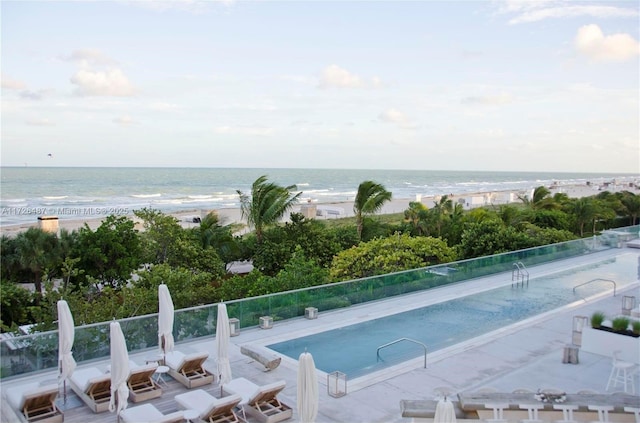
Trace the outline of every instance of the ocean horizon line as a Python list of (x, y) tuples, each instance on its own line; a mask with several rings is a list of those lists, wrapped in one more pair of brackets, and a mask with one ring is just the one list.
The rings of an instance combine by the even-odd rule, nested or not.
[(3, 169), (27, 169), (31, 168), (36, 169), (180, 169), (203, 170), (207, 169), (216, 170), (296, 170), (322, 170), (331, 171), (335, 170), (354, 171), (369, 171), (416, 172), (470, 173), (506, 173), (529, 174), (550, 174), (567, 175), (571, 174), (584, 175), (609, 175), (632, 176), (640, 176), (640, 172), (600, 171), (593, 171), (589, 172), (583, 171), (551, 170), (489, 170), (443, 169), (373, 168), (323, 167), (259, 167), (249, 166), (245, 167), (241, 166), (210, 166), (206, 167), (200, 166), (85, 166), (79, 165), (59, 166), (51, 165), (47, 166), (29, 165), (0, 165), (0, 171)]

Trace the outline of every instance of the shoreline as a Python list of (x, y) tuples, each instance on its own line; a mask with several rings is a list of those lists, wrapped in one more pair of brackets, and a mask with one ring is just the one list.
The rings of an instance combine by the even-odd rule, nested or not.
[[(448, 196), (456, 203), (462, 204), (465, 210), (491, 205), (496, 206), (522, 203), (518, 198), (523, 192), (509, 191), (493, 191), (458, 194), (453, 193)], [(312, 201), (295, 205), (291, 211), (301, 213), (308, 217), (324, 220), (349, 217), (354, 217), (353, 200), (323, 202)], [(210, 212), (216, 211), (223, 225), (235, 223), (245, 224), (240, 208), (221, 208), (219, 209), (195, 209), (164, 213), (177, 219), (183, 228), (191, 228), (199, 225), (193, 218), (201, 218)], [(603, 190), (589, 185), (562, 185), (548, 187), (552, 196), (557, 193), (565, 193), (571, 198), (578, 198), (596, 195), (600, 192), (605, 191), (613, 192), (628, 191), (640, 196), (640, 188), (636, 187), (616, 186)], [(419, 201), (430, 209), (440, 199), (440, 195), (432, 196), (418, 196), (414, 198), (395, 198), (385, 204), (377, 214), (392, 214), (401, 213), (408, 208), (410, 202)], [(107, 216), (90, 218), (61, 218), (57, 219), (58, 229), (65, 229), (69, 231), (80, 229), (86, 224), (94, 231)], [(38, 216), (34, 216), (34, 222), (0, 226), (0, 235), (13, 236), (32, 227), (40, 227)], [(136, 229), (142, 229), (139, 221), (132, 212), (125, 215), (136, 222)], [(241, 233), (248, 231), (245, 226)]]

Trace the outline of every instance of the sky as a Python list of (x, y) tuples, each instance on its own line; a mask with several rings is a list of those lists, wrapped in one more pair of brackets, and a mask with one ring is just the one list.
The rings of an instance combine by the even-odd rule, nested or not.
[(443, 1), (205, 1), (189, 0), (1, 1), (1, 166), (125, 166), (392, 169), (640, 173), (640, 3), (636, 1), (507, 0)]

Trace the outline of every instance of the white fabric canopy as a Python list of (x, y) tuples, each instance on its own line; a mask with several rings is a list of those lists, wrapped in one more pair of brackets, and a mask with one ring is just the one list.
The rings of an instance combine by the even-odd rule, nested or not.
[(222, 385), (231, 381), (232, 377), (232, 373), (228, 355), (228, 352), (230, 340), (230, 333), (229, 320), (225, 303), (221, 303), (218, 305), (217, 314), (216, 333), (215, 338), (217, 358), (217, 372), (220, 379), (220, 384)]
[(167, 286), (164, 284), (160, 284), (158, 288), (159, 307), (158, 324), (158, 340), (162, 353), (165, 354), (172, 351), (174, 347), (173, 329), (174, 321), (174, 307), (170, 293)]
[(112, 322), (110, 325), (110, 352), (111, 364), (110, 368), (111, 382), (111, 396), (109, 406), (111, 412), (117, 411), (118, 415), (128, 404), (127, 399), (129, 395), (129, 390), (127, 386), (127, 381), (130, 373), (128, 352), (125, 339), (120, 326), (119, 322)]
[(317, 417), (319, 402), (319, 392), (315, 364), (312, 355), (307, 352), (303, 352), (299, 357), (299, 364), (297, 378), (297, 404), (299, 419), (301, 423), (313, 423)]
[(73, 358), (72, 349), (74, 342), (74, 336), (75, 332), (74, 321), (71, 312), (67, 303), (64, 299), (57, 302), (58, 317), (59, 345), (59, 381), (66, 381), (72, 374), (76, 367), (76, 360)]
[(455, 411), (453, 403), (446, 397), (444, 399), (440, 399), (437, 404), (434, 417), (434, 423), (456, 423), (456, 418)]

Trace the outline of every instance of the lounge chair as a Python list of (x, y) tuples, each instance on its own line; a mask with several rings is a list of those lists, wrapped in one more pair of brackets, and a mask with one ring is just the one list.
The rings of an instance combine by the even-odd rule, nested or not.
[(240, 421), (235, 413), (234, 408), (237, 407), (242, 399), (239, 395), (232, 395), (221, 398), (216, 398), (200, 388), (186, 393), (175, 396), (175, 400), (183, 410), (196, 410), (199, 414), (199, 419), (212, 423), (235, 423)]
[(24, 422), (53, 423), (60, 423), (64, 421), (64, 416), (62, 412), (55, 404), (55, 400), (58, 394), (58, 385), (54, 384), (40, 387), (39, 383), (28, 384), (28, 385), (13, 387), (7, 390), (7, 400), (16, 413), (19, 419)]
[(103, 373), (98, 369), (94, 367), (78, 370), (77, 368), (69, 379), (70, 385), (72, 389), (89, 407), (93, 412), (98, 413), (107, 411), (108, 409), (111, 396), (111, 379), (110, 374)]
[(237, 378), (222, 386), (222, 391), (228, 395), (236, 394), (242, 397), (240, 405), (244, 414), (248, 414), (263, 423), (273, 423), (285, 420), (292, 417), (292, 411), (291, 407), (281, 402), (276, 396), (285, 388), (286, 384), (284, 380), (260, 386), (244, 378)]
[(155, 423), (180, 423), (184, 421), (184, 416), (182, 411), (174, 412), (166, 415), (161, 413), (156, 407), (151, 404), (144, 404), (133, 407), (129, 407), (120, 412), (120, 419), (125, 423), (138, 423), (142, 422)]
[(165, 355), (165, 363), (169, 368), (169, 375), (181, 383), (189, 389), (213, 383), (214, 377), (212, 373), (203, 368), (203, 364), (207, 359), (209, 354), (206, 352), (200, 352), (186, 355), (178, 351), (173, 351)]
[(138, 367), (138, 366), (131, 368), (127, 384), (130, 391), (130, 398), (132, 402), (136, 403), (159, 397), (162, 395), (162, 390), (153, 379), (153, 376), (158, 366), (157, 363), (147, 365)]

